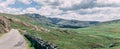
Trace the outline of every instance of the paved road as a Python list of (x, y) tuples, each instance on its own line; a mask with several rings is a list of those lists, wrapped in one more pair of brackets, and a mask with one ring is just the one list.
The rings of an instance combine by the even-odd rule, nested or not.
[(18, 30), (12, 29), (10, 32), (1, 37), (0, 38), (0, 49), (26, 49), (26, 43), (23, 37), (19, 32)]

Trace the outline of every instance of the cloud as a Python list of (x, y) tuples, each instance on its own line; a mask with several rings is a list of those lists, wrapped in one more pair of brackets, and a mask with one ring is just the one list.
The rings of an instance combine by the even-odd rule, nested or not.
[(44, 6), (42, 7), (40, 8), (42, 9), (39, 9), (41, 15), (56, 15), (62, 13), (62, 11), (61, 10), (52, 8), (52, 6)]
[(120, 14), (119, 10), (120, 12), (120, 7), (96, 7), (92, 8), (82, 9), (77, 10), (73, 10), (65, 11), (67, 12), (59, 15), (50, 16), (48, 17), (53, 17), (65, 19), (70, 19), (71, 21), (71, 19), (85, 21), (105, 21), (117, 19), (120, 19)]
[(30, 7), (28, 8), (27, 8), (21, 12), (25, 13), (38, 13), (38, 10), (36, 8)]
[(6, 7), (12, 4), (16, 4), (14, 3), (17, 2), (17, 1), (25, 4), (31, 4), (32, 1), (30, 0), (1, 0), (0, 3), (0, 7)]
[(1, 1), (0, 3), (0, 7), (6, 7), (11, 4), (14, 4), (15, 2), (15, 0), (7, 0), (5, 1)]
[(119, 14), (120, 12), (119, 13), (120, 7), (115, 7), (117, 8), (112, 7), (108, 7), (100, 8), (96, 7), (96, 8), (89, 9), (91, 8), (87, 9), (82, 9), (75, 11), (82, 15), (91, 14), (107, 14), (105, 15), (109, 14), (107, 15), (112, 14)]
[(107, 21), (116, 19), (120, 19), (120, 15), (112, 14), (108, 15), (102, 14), (95, 14), (89, 15), (91, 14), (85, 15), (81, 15), (78, 13), (67, 13), (69, 14), (60, 15), (48, 16), (54, 18), (59, 18), (71, 20), (75, 20), (86, 21)]
[(19, 14), (21, 11), (21, 9), (19, 8), (13, 8), (8, 7), (4, 8), (0, 8), (0, 12), (3, 13), (15, 14)]
[[(120, 1), (118, 0), (0, 0), (0, 12), (5, 13), (19, 14), (32, 13), (36, 13), (47, 16), (48, 17), (54, 17), (66, 19), (70, 19), (83, 20), (91, 20), (104, 21), (114, 19), (120, 19), (120, 3), (119, 5)], [(13, 7), (8, 5), (12, 5), (11, 4), (16, 6), (18, 5), (20, 5), (19, 7)], [(16, 5), (16, 3), (20, 3), (18, 4)], [(26, 4), (25, 5), (21, 5), (22, 4)], [(33, 6), (36, 5), (36, 7)]]
[(108, 4), (119, 4), (120, 2), (119, 0), (96, 0), (98, 4), (99, 3)]
[[(101, 7), (99, 8), (104, 7), (120, 7), (119, 2), (120, 4), (120, 1), (118, 0), (82, 0), (80, 3), (76, 4), (72, 4), (72, 6), (68, 7), (62, 7), (61, 10), (76, 10), (83, 9), (92, 8)], [(67, 5), (67, 4), (66, 3), (66, 5)]]
[(31, 4), (33, 2), (30, 0), (18, 0), (18, 1), (23, 3), (26, 4)]
[(60, 6), (60, 8), (73, 7), (71, 6), (76, 5), (80, 3), (81, 3), (82, 0), (68, 0), (70, 1), (66, 0), (60, 0), (57, 2), (61, 3)]

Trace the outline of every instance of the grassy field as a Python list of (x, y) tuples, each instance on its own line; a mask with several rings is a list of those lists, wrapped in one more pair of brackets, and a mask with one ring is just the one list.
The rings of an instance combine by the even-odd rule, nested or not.
[[(10, 23), (13, 29), (14, 28), (24, 30), (28, 32), (28, 34), (33, 35), (36, 37), (44, 39), (46, 41), (48, 41), (56, 45), (62, 49), (90, 49), (94, 48), (99, 49), (119, 49), (120, 47), (120, 29), (119, 31), (120, 27), (119, 28), (120, 24), (119, 22), (105, 23), (95, 26), (88, 27), (84, 28), (74, 29), (65, 29), (45, 27), (44, 25), (41, 25), (36, 22), (33, 20), (32, 20), (29, 18), (19, 15), (14, 15), (4, 14), (0, 14), (2, 16), (7, 16), (13, 18), (15, 18), (21, 20), (21, 22), (25, 22), (30, 24), (38, 26), (39, 28), (43, 27), (49, 30), (50, 30), (50, 32), (42, 31), (37, 31), (27, 27), (18, 23), (10, 22)], [(116, 46), (111, 47), (109, 46), (114, 45)], [(30, 44), (29, 41), (28, 44)], [(31, 47), (32, 49), (34, 48), (32, 47)]]
[[(73, 31), (79, 33), (80, 35), (84, 34), (86, 37), (81, 40), (86, 41), (84, 43), (88, 44), (87, 43), (87, 42), (92, 43), (94, 44), (92, 45), (98, 44), (103, 45), (106, 47), (104, 48), (97, 48), (100, 49), (119, 49), (120, 47), (120, 43), (119, 45), (120, 39), (120, 29), (119, 31), (120, 27), (119, 28), (120, 24), (118, 21), (117, 23), (115, 22), (111, 23), (108, 23), (95, 26), (87, 27), (87, 28), (73, 29)], [(108, 47), (112, 44), (114, 43), (118, 43), (118, 45), (114, 47), (110, 48)], [(88, 36), (88, 37), (87, 38), (87, 36)]]

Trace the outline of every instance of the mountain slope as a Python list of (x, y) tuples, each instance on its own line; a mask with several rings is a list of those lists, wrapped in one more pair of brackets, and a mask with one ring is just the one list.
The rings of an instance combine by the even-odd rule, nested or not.
[(98, 24), (100, 22), (94, 21), (84, 21), (72, 20), (68, 20), (57, 18), (50, 18), (43, 16), (42, 16), (38, 14), (25, 14), (25, 16), (27, 16), (33, 19), (39, 23), (44, 25), (51, 26), (55, 26), (53, 27), (57, 26), (55, 27), (68, 28), (79, 28), (88, 27), (89, 26)]
[[(87, 39), (88, 40), (90, 41), (86, 41), (86, 39), (82, 39), (87, 43), (87, 42), (90, 43), (92, 46), (92, 44), (96, 45), (96, 44), (100, 45), (99, 44), (105, 47), (103, 48), (102, 47), (100, 48), (99, 46), (95, 48), (97, 49), (119, 49), (120, 47), (120, 37), (119, 39), (120, 35), (120, 29), (119, 31), (120, 27), (119, 28), (120, 24), (120, 20), (116, 20), (112, 21), (104, 22), (103, 23), (96, 26), (86, 27), (88, 28), (81, 28), (76, 30), (72, 30), (81, 34), (83, 34), (87, 36), (88, 36)], [(91, 41), (90, 38), (93, 38)]]

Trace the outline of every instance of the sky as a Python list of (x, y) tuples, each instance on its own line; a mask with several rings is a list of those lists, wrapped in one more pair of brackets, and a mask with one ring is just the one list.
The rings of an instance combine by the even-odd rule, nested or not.
[(16, 14), (34, 13), (35, 13), (46, 16), (46, 17), (59, 18), (68, 19), (87, 21), (105, 21), (117, 19), (120, 19), (120, 0), (0, 0), (0, 13)]

